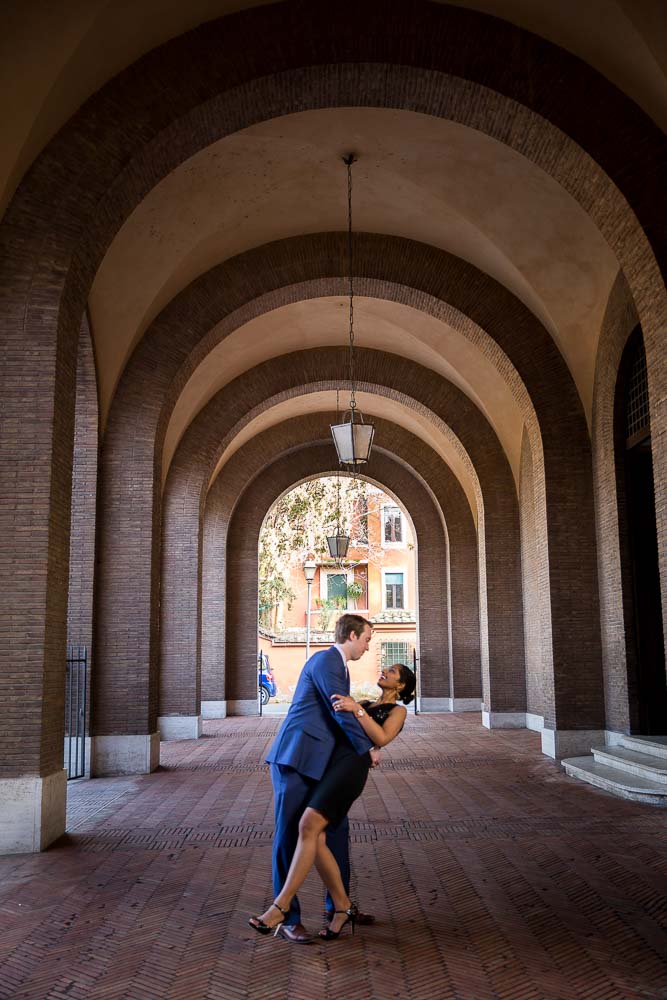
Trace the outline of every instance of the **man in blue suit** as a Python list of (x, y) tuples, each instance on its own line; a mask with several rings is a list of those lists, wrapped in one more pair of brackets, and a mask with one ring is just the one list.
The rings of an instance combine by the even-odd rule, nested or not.
[[(370, 648), (371, 624), (359, 615), (345, 614), (336, 623), (335, 644), (327, 650), (318, 652), (309, 658), (301, 673), (290, 709), (268, 754), (274, 792), (275, 823), (272, 864), (274, 896), (278, 895), (285, 881), (298, 839), (299, 822), (313, 787), (322, 776), (338, 739), (347, 739), (360, 755), (372, 751), (372, 744), (353, 714), (333, 711), (331, 696), (337, 693), (349, 694), (350, 686), (347, 662), (357, 660)], [(349, 891), (349, 827), (347, 819), (334, 830), (327, 829), (327, 842), (339, 865), (345, 886)], [(301, 922), (299, 901), (295, 896), (282, 930), (291, 941), (302, 943), (311, 940)]]

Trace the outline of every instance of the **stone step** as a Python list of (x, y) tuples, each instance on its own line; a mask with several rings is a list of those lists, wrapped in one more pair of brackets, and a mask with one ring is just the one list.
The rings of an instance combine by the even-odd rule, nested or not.
[(612, 767), (595, 762), (591, 755), (566, 759), (561, 762), (567, 774), (623, 798), (646, 803), (667, 806), (667, 784), (655, 781)]
[(598, 763), (659, 782), (667, 784), (667, 759), (635, 751), (622, 746), (607, 746), (592, 749), (594, 759)]
[(621, 739), (621, 745), (628, 749), (652, 756), (659, 757), (667, 759), (667, 735), (655, 735), (651, 736), (631, 735), (624, 735)]

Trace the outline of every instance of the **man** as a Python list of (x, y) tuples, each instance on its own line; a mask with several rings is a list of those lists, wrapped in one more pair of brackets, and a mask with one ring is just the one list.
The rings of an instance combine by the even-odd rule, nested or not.
[[(309, 658), (301, 673), (292, 704), (267, 757), (270, 764), (274, 795), (275, 824), (272, 865), (274, 894), (278, 895), (285, 881), (297, 843), (299, 822), (313, 787), (323, 775), (338, 739), (348, 739), (359, 755), (371, 751), (377, 763), (377, 753), (356, 718), (348, 713), (335, 713), (330, 697), (337, 693), (349, 694), (350, 686), (347, 662), (357, 660), (370, 648), (371, 624), (359, 615), (345, 614), (336, 623), (335, 644), (325, 651), (318, 652)], [(349, 826), (347, 819), (334, 830), (327, 830), (327, 842), (340, 868), (345, 887), (349, 892)], [(301, 921), (299, 901), (295, 896), (283, 927), (284, 936), (297, 943), (305, 943), (311, 940)], [(327, 897), (327, 905), (333, 910), (331, 902)]]

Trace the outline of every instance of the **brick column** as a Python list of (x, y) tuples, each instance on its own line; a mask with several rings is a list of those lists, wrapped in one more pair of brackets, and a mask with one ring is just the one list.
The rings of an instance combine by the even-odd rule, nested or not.
[(12, 297), (19, 279), (8, 263), (0, 276), (0, 285), (9, 291), (0, 300), (0, 317), (3, 351), (0, 373), (0, 467), (1, 483), (0, 530), (0, 703), (4, 707), (0, 734), (0, 854), (42, 850), (64, 833), (66, 812), (66, 777), (63, 764), (65, 660), (70, 503), (76, 338), (62, 340), (58, 351), (48, 321), (55, 304), (46, 292), (39, 308), (28, 311)]
[(202, 577), (201, 693), (201, 718), (219, 718), (226, 716), (225, 680), (226, 564), (225, 556), (229, 518), (230, 513), (218, 488), (221, 481), (219, 476), (208, 493), (203, 524)]
[(90, 718), (92, 679), (92, 657), (93, 599), (95, 560), (95, 534), (98, 446), (98, 410), (95, 366), (88, 322), (85, 318), (80, 331), (77, 364), (75, 421), (72, 479), (71, 522), (69, 560), (69, 579), (67, 613), (67, 645), (77, 648), (85, 647), (87, 652), (85, 712), (85, 774), (90, 775)]
[[(153, 464), (153, 437), (146, 425), (141, 425), (132, 406), (108, 423), (101, 456), (98, 513), (98, 536), (93, 655), (95, 665), (91, 728), (91, 774), (97, 776), (154, 771), (159, 762), (159, 738), (157, 725), (158, 631), (160, 488)], [(132, 452), (132, 460), (127, 460), (126, 448)], [(158, 402), (152, 407), (159, 412)]]

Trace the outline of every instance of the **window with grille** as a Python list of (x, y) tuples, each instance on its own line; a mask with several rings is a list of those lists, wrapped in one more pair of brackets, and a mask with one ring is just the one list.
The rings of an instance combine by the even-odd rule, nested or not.
[(382, 514), (383, 518), (383, 540), (385, 544), (394, 544), (403, 542), (403, 537), (402, 514), (398, 507), (388, 506), (383, 508)]
[(385, 573), (385, 607), (388, 609), (404, 609), (404, 582), (403, 573)]
[(626, 439), (629, 448), (647, 435), (650, 429), (648, 390), (645, 348), (642, 339), (638, 336), (630, 366), (626, 397)]
[(404, 642), (383, 642), (381, 645), (381, 667), (384, 668), (399, 662), (411, 667), (412, 655), (412, 644)]

